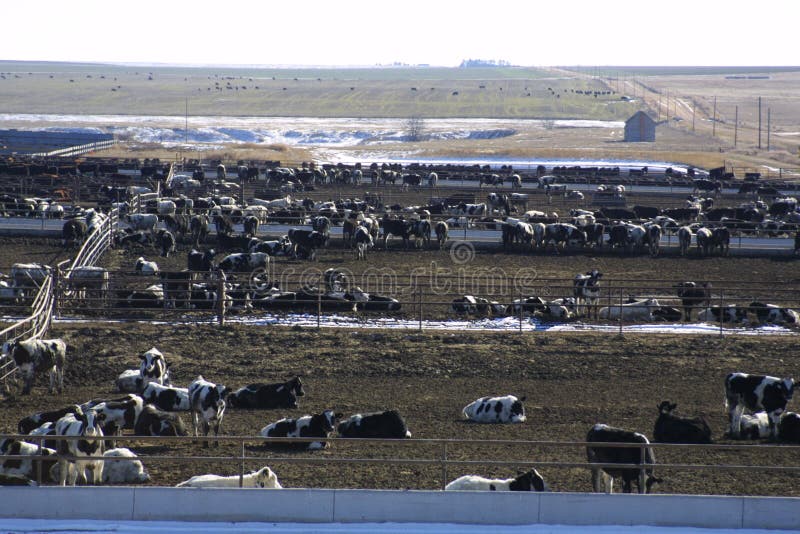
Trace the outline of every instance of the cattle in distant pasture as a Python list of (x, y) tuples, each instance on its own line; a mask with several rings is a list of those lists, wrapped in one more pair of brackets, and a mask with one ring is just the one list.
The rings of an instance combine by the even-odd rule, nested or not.
[(678, 404), (663, 400), (658, 407), (659, 414), (654, 426), (653, 439), (655, 443), (673, 443), (706, 444), (712, 443), (712, 432), (706, 420), (701, 417), (685, 417), (674, 414)]
[(268, 384), (260, 383), (251, 384), (238, 389), (228, 394), (226, 401), (231, 408), (254, 409), (293, 409), (298, 407), (298, 397), (305, 395), (300, 378), (295, 377), (285, 382)]
[(326, 410), (321, 413), (306, 415), (299, 418), (284, 418), (266, 426), (260, 431), (260, 435), (267, 438), (323, 438), (309, 442), (268, 443), (271, 447), (307, 450), (318, 450), (326, 448), (330, 445), (323, 439), (329, 437), (335, 428), (336, 422), (342, 415), (331, 410)]
[(462, 411), (464, 417), (472, 421), (480, 423), (523, 423), (526, 419), (523, 402), (527, 399), (523, 396), (519, 398), (513, 395), (506, 395), (497, 397), (483, 397), (476, 400), (464, 407)]
[(66, 344), (59, 339), (40, 340), (35, 338), (11, 343), (4, 346), (18, 368), (18, 372), (24, 381), (22, 395), (30, 394), (35, 376), (46, 371), (49, 375), (49, 393), (53, 394), (57, 388), (59, 395), (63, 390), (63, 377), (66, 360)]
[[(188, 387), (194, 432), (195, 437), (202, 432), (205, 437), (212, 428), (215, 436), (219, 435), (226, 405), (225, 401), (228, 391), (226, 387), (205, 380), (201, 374)], [(204, 441), (204, 447), (208, 447), (208, 441)], [(220, 445), (217, 440), (215, 446)]]
[(240, 479), (239, 475), (225, 476), (213, 474), (197, 475), (176, 485), (176, 487), (215, 488), (232, 488), (236, 487), (249, 488), (274, 489), (281, 489), (282, 487), (278, 480), (276, 475), (270, 468), (266, 466), (257, 471), (244, 474)]
[(189, 432), (182, 420), (177, 414), (161, 410), (150, 404), (145, 404), (136, 421), (134, 427), (134, 435), (139, 436), (188, 436)]
[[(59, 457), (58, 462), (60, 485), (64, 486), (69, 478), (70, 485), (74, 486), (79, 476), (83, 475), (85, 468), (91, 471), (93, 484), (98, 485), (102, 483), (103, 460), (96, 460), (103, 455), (104, 449), (103, 434), (101, 426), (105, 416), (91, 409), (83, 410), (76, 405), (74, 412), (66, 415), (57, 421), (54, 426), (56, 435), (83, 438), (76, 440), (59, 440), (57, 450)], [(75, 458), (70, 461), (69, 457)]]
[(348, 418), (342, 420), (337, 427), (337, 432), (341, 437), (354, 438), (369, 438), (402, 439), (411, 437), (411, 433), (402, 417), (397, 410), (386, 410), (386, 411), (361, 414), (356, 414)]
[(786, 409), (786, 405), (792, 399), (795, 382), (792, 378), (779, 378), (763, 375), (754, 375), (738, 372), (727, 374), (725, 381), (725, 405), (728, 412), (729, 424), (729, 435), (735, 437), (740, 434), (742, 413), (746, 410), (751, 413), (766, 412), (769, 418), (770, 426), (770, 436), (774, 439), (777, 435), (777, 427), (779, 419)]
[(706, 282), (702, 283), (690, 282), (682, 282), (676, 285), (677, 295), (681, 300), (682, 305), (684, 312), (684, 317), (686, 321), (691, 321), (692, 312), (695, 308), (699, 308), (703, 306), (709, 306), (711, 299), (711, 283)]
[(445, 486), (445, 491), (525, 491), (546, 492), (550, 490), (543, 478), (535, 468), (523, 473), (518, 473), (516, 477), (508, 479), (490, 479), (476, 475), (464, 475), (452, 481)]
[[(653, 476), (653, 466), (655, 462), (655, 458), (652, 448), (646, 446), (643, 456), (641, 447), (605, 447), (589, 444), (587, 448), (587, 461), (591, 463), (612, 464), (635, 464), (649, 466), (642, 468), (592, 468), (592, 486), (594, 492), (600, 492), (613, 493), (613, 482), (615, 478), (622, 478), (622, 488), (624, 493), (631, 493), (634, 481), (640, 493), (650, 493), (653, 484), (662, 481)], [(586, 438), (587, 443), (628, 443), (646, 445), (650, 443), (646, 436), (640, 433), (625, 430), (608, 426), (604, 424), (596, 424), (589, 431)]]

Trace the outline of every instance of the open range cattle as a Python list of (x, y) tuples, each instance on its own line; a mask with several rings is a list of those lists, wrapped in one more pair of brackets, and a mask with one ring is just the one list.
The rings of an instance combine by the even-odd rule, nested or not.
[(276, 409), (280, 408), (293, 409), (298, 407), (297, 397), (305, 395), (300, 378), (295, 377), (285, 382), (269, 384), (259, 383), (247, 385), (228, 394), (226, 401), (232, 408), (259, 409)]
[(35, 339), (12, 342), (4, 347), (15, 363), (24, 381), (22, 395), (27, 394), (31, 391), (35, 375), (46, 371), (49, 375), (49, 387), (48, 391), (51, 395), (57, 388), (59, 395), (63, 390), (63, 376), (66, 359), (66, 344), (60, 339), (41, 340)]
[(523, 423), (526, 419), (523, 402), (526, 400), (524, 396), (519, 398), (513, 395), (507, 395), (498, 397), (483, 397), (476, 400), (464, 407), (462, 411), (463, 415), (469, 420), (480, 423)]
[(386, 411), (361, 414), (356, 414), (340, 422), (337, 428), (337, 432), (341, 437), (354, 438), (374, 438), (397, 439), (410, 438), (411, 434), (404, 420), (397, 410), (386, 410)]
[[(641, 468), (592, 468), (592, 486), (594, 492), (602, 492), (613, 493), (613, 482), (615, 478), (622, 478), (623, 493), (631, 493), (633, 481), (637, 483), (638, 493), (650, 493), (653, 484), (662, 481), (653, 476), (653, 466), (655, 462), (655, 457), (653, 451), (650, 447), (645, 447), (644, 462), (642, 462), (643, 455), (640, 447), (605, 447), (594, 445), (587, 445), (587, 461), (591, 463), (614, 464), (643, 464), (651, 467)], [(604, 424), (596, 424), (589, 431), (585, 440), (589, 443), (619, 443), (650, 444), (649, 440), (643, 434), (612, 427)]]
[[(292, 418), (284, 418), (266, 426), (260, 431), (260, 435), (267, 438), (329, 438), (335, 427), (336, 421), (342, 417), (340, 413), (336, 413), (331, 410), (326, 410), (321, 413), (302, 416), (296, 419)], [(273, 442), (268, 445), (275, 447), (283, 446), (291, 449), (316, 450), (327, 448), (329, 444), (323, 440), (318, 440), (309, 442), (293, 442), (283, 443)]]
[(529, 491), (544, 492), (549, 491), (549, 487), (545, 482), (543, 478), (534, 468), (524, 473), (519, 473), (516, 477), (508, 479), (490, 479), (476, 475), (465, 475), (452, 481), (445, 486), (445, 491)]
[(654, 426), (653, 436), (654, 442), (663, 443), (672, 443), (707, 444), (712, 443), (711, 430), (705, 419), (701, 417), (685, 417), (674, 414), (677, 404), (664, 400), (658, 407), (659, 414)]
[(176, 485), (176, 487), (217, 488), (229, 488), (236, 487), (270, 489), (281, 489), (282, 487), (278, 480), (276, 475), (270, 468), (266, 466), (257, 471), (244, 474), (241, 478), (237, 475), (225, 476), (213, 474), (197, 475)]
[(770, 434), (774, 439), (777, 435), (777, 424), (788, 403), (792, 399), (795, 382), (792, 378), (779, 378), (762, 375), (754, 375), (738, 372), (727, 374), (725, 381), (725, 403), (730, 424), (729, 435), (735, 437), (740, 434), (742, 413), (746, 410), (752, 413), (766, 412), (769, 418), (770, 426)]

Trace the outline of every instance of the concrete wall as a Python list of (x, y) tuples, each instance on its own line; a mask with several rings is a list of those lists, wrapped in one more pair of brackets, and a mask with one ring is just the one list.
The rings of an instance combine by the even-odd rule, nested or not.
[(636, 525), (766, 529), (796, 529), (800, 524), (800, 498), (660, 495), (617, 495), (568, 493), (465, 492), (361, 490), (289, 489), (282, 490), (133, 487), (95, 488), (91, 487), (0, 487), (0, 518), (59, 519), (81, 519), (151, 521), (301, 522), (312, 523), (403, 522), (492, 524)]

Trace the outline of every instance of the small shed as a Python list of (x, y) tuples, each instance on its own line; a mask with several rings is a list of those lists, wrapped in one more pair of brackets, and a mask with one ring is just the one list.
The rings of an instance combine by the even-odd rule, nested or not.
[(656, 122), (648, 114), (643, 111), (638, 111), (625, 122), (624, 139), (625, 142), (655, 142)]

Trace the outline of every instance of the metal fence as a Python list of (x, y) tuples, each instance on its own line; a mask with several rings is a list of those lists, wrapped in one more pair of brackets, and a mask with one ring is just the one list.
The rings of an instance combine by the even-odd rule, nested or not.
[[(652, 469), (660, 476), (664, 473), (696, 473), (698, 477), (740, 471), (750, 476), (783, 477), (786, 495), (796, 491), (794, 481), (800, 468), (794, 453), (800, 451), (800, 445), (730, 444), (692, 445), (688, 444), (597, 442), (458, 439), (398, 439), (322, 438), (330, 447), (329, 452), (320, 458), (309, 452), (291, 450), (287, 446), (317, 441), (321, 438), (267, 438), (258, 436), (162, 437), (114, 436), (119, 445), (133, 442), (144, 447), (150, 446), (162, 453), (140, 455), (136, 458), (112, 457), (97, 458), (102, 462), (139, 460), (145, 463), (186, 464), (211, 463), (225, 467), (221, 470), (238, 476), (240, 487), (247, 472), (268, 465), (280, 474), (280, 469), (274, 466), (298, 464), (329, 470), (341, 468), (352, 474), (361, 469), (377, 466), (390, 469), (402, 466), (414, 466), (434, 473), (442, 488), (469, 467), (469, 472), (527, 469), (546, 470), (550, 474), (566, 470), (580, 469), (589, 472), (603, 467), (637, 470), (643, 478), (646, 470)], [(58, 436), (0, 435), (0, 439), (20, 439), (39, 446), (42, 454), (34, 456), (0, 455), (0, 460), (32, 459), (35, 463), (35, 479), (39, 484), (48, 483), (48, 470), (57, 457), (45, 455), (46, 442), (77, 441), (81, 436)], [(589, 445), (595, 448), (609, 449), (613, 448), (638, 449), (642, 461), (635, 463), (591, 463), (583, 460)], [(193, 444), (200, 440), (226, 445), (228, 453), (186, 455), (163, 446), (170, 444)], [(656, 457), (667, 456), (669, 460), (650, 464), (644, 463), (647, 449), (657, 451)], [(698, 457), (706, 458), (709, 452), (716, 456), (718, 463), (701, 463)], [(508, 451), (498, 459), (494, 454), (499, 450)], [(313, 481), (313, 470), (309, 470), (308, 477)], [(73, 456), (63, 455), (65, 459), (74, 460)]]

